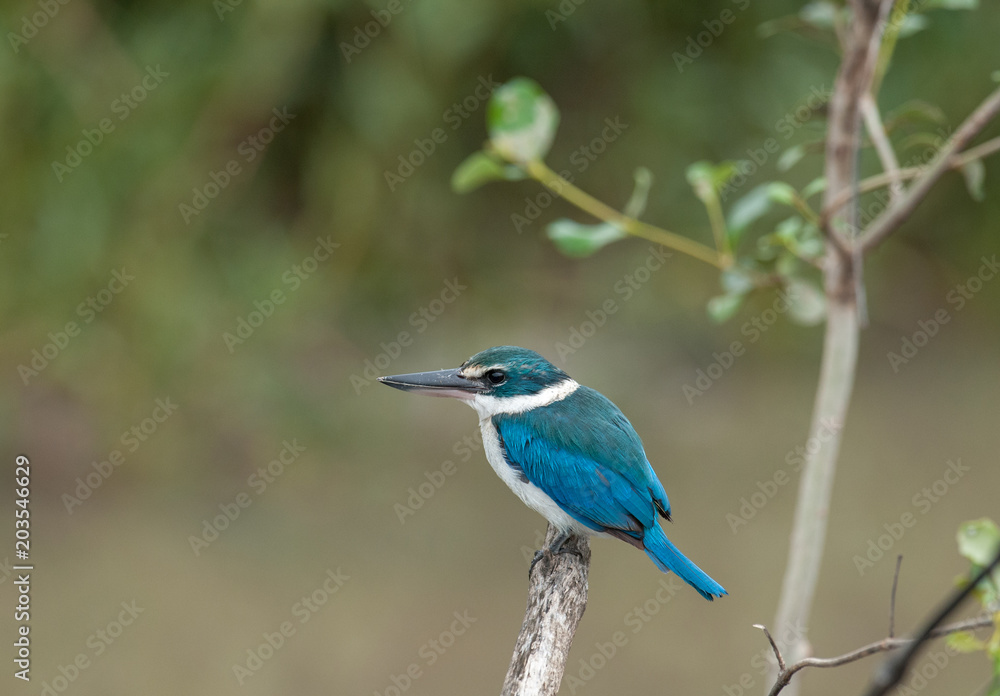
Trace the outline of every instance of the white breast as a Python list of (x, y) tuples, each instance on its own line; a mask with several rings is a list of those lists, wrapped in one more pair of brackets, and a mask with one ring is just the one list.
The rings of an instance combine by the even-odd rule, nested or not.
[(522, 481), (518, 474), (506, 461), (500, 443), (497, 431), (492, 422), (492, 416), (501, 413), (520, 413), (558, 401), (573, 393), (580, 385), (573, 380), (569, 379), (535, 394), (504, 399), (480, 395), (467, 402), (479, 413), (485, 453), (490, 464), (499, 477), (527, 506), (538, 512), (559, 529), (570, 531), (576, 534), (596, 534), (564, 511), (559, 506), (549, 495), (530, 482)]

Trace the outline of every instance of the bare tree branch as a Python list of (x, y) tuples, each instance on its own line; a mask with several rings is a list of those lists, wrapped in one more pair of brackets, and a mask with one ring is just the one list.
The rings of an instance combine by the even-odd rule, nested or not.
[(851, 22), (844, 35), (845, 53), (835, 83), (830, 105), (825, 172), (827, 183), (820, 226), (829, 241), (823, 262), (824, 284), (828, 310), (820, 375), (810, 428), (810, 442), (819, 443), (815, 450), (810, 448), (800, 483), (786, 569), (775, 624), (781, 636), (792, 626), (800, 629), (793, 643), (783, 646), (792, 661), (798, 660), (810, 653), (806, 630), (818, 579), (825, 541), (828, 513), (842, 430), (838, 429), (831, 437), (820, 437), (824, 423), (844, 424), (853, 386), (859, 338), (860, 257), (846, 231), (856, 219), (856, 196), (852, 196), (845, 209), (834, 210), (831, 204), (842, 191), (857, 190), (856, 162), (860, 141), (860, 105), (863, 96), (869, 92), (879, 51), (878, 22), (889, 13), (893, 0), (853, 0)]
[[(588, 588), (588, 573), (591, 554), (588, 540), (584, 537), (572, 537), (563, 544), (563, 552), (554, 555), (546, 551), (532, 569), (529, 578), (529, 597), (524, 620), (514, 648), (512, 660), (502, 688), (502, 696), (550, 696), (557, 693), (564, 673), (569, 651), (578, 625), (586, 608)], [(550, 523), (543, 548), (548, 549), (559, 535)]]
[(876, 100), (873, 94), (869, 92), (862, 98), (861, 107), (865, 125), (889, 182), (890, 200), (895, 203), (904, 191), (900, 173), (899, 163), (883, 124)]
[[(885, 661), (876, 671), (866, 696), (882, 696), (900, 681), (922, 644), (941, 633), (940, 625), (975, 589), (1000, 563), (1000, 550), (992, 561), (985, 567), (964, 587), (955, 592), (935, 613), (926, 623), (915, 639), (911, 640), (907, 649), (898, 655)], [(992, 625), (994, 619), (992, 614), (985, 617)]]
[[(920, 638), (898, 638), (888, 637), (861, 647), (839, 656), (828, 658), (805, 658), (792, 665), (786, 667), (783, 659), (768, 632), (763, 626), (754, 625), (764, 630), (768, 637), (779, 663), (780, 673), (768, 696), (775, 696), (787, 686), (795, 673), (807, 667), (828, 668), (841, 666), (864, 658), (871, 655), (917, 644)], [(994, 620), (992, 615), (988, 614), (944, 626), (940, 626), (931, 631), (928, 638), (940, 637), (954, 633), (992, 626)]]
[(933, 186), (944, 173), (953, 167), (953, 159), (1000, 111), (1000, 88), (998, 88), (971, 114), (942, 148), (933, 162), (926, 170), (906, 191), (905, 195), (895, 204), (891, 204), (865, 231), (859, 241), (862, 250), (866, 253), (875, 248), (900, 226), (927, 195)]
[(895, 638), (895, 611), (898, 581), (903, 556), (898, 554), (892, 584), (890, 599), (889, 623), (888, 638)]
[[(974, 160), (983, 158), (1000, 151), (1000, 137), (996, 137), (953, 156), (949, 163), (950, 169), (959, 169)], [(858, 185), (857, 193), (867, 193), (891, 184), (890, 178), (885, 172), (861, 180)], [(906, 167), (899, 170), (897, 174), (899, 179), (903, 180), (916, 179), (927, 171), (927, 167)], [(854, 193), (850, 190), (845, 190), (834, 200), (831, 206), (833, 210), (837, 210), (845, 204)]]

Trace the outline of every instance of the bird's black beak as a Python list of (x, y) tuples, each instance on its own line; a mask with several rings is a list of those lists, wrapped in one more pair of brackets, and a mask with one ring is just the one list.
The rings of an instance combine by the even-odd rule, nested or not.
[(380, 377), (378, 381), (389, 386), (405, 391), (410, 391), (431, 396), (449, 397), (469, 400), (487, 389), (480, 381), (473, 379), (468, 379), (461, 375), (460, 368)]

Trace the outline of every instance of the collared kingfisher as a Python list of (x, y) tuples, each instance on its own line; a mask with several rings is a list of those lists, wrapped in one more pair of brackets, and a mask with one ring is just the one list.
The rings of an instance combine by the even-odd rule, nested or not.
[(570, 536), (583, 534), (618, 538), (645, 552), (662, 572), (673, 571), (708, 600), (728, 594), (725, 589), (680, 552), (667, 537), (657, 520), (657, 515), (671, 520), (668, 498), (646, 456), (638, 434), (618, 407), (599, 392), (581, 385), (536, 352), (515, 346), (498, 346), (480, 352), (455, 369), (379, 377), (383, 384), (414, 393), (462, 399), (478, 412), (487, 460), (498, 475), (524, 503), (544, 516), (561, 533), (550, 550), (558, 552)]

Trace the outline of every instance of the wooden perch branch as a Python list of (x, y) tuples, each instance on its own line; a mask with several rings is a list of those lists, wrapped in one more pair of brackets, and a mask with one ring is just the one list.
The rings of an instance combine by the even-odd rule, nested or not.
[[(586, 608), (588, 588), (588, 573), (591, 554), (588, 540), (584, 537), (571, 537), (563, 546), (564, 553), (554, 554), (545, 551), (530, 573), (528, 601), (524, 620), (514, 648), (512, 660), (503, 685), (502, 696), (550, 696), (557, 693), (564, 673), (569, 651), (578, 625)], [(558, 535), (553, 526), (549, 525), (543, 548), (548, 549)]]

